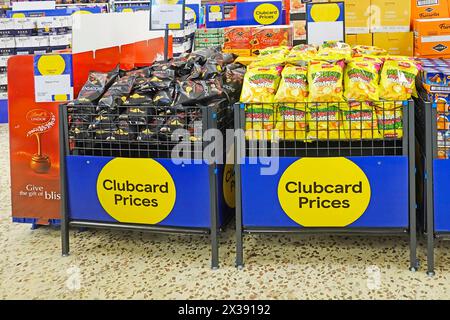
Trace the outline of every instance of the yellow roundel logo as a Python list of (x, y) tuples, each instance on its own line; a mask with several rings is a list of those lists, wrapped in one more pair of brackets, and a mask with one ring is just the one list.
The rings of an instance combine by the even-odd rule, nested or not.
[(13, 13), (12, 18), (24, 18), (26, 17), (24, 13)]
[(121, 11), (124, 12), (133, 12), (135, 11), (131, 8), (125, 8)]
[(97, 195), (100, 203), (105, 211), (115, 219), (120, 222), (127, 223), (152, 224), (157, 224), (166, 218), (170, 213), (174, 206), (176, 198), (176, 190), (174, 182), (168, 171), (159, 163), (152, 159), (143, 159), (115, 158), (105, 165), (99, 175), (97, 181)]
[(254, 18), (257, 23), (264, 25), (269, 25), (275, 23), (278, 19), (280, 15), (280, 13), (278, 9), (275, 5), (269, 3), (265, 3), (260, 5), (255, 8), (254, 13)]
[(194, 19), (194, 23), (197, 22), (197, 18), (196, 14), (194, 10), (188, 7), (185, 7), (186, 12), (191, 12), (193, 15)]
[(44, 55), (39, 58), (37, 65), (37, 68), (41, 75), (47, 76), (56, 75), (61, 75), (64, 71), (66, 68), (66, 63), (65, 61), (61, 55)]
[(370, 184), (364, 172), (353, 162), (345, 158), (302, 158), (289, 166), (280, 178), (278, 189), (278, 199), (283, 210), (292, 220), (305, 227), (342, 227), (350, 225), (362, 216), (369, 204), (371, 196)]
[(311, 18), (312, 18), (314, 22), (333, 22), (337, 20), (339, 18), (340, 14), (340, 8), (338, 4), (334, 3), (331, 3), (327, 4), (321, 4), (313, 5), (310, 12)]
[(85, 10), (80, 10), (73, 12), (72, 15), (77, 15), (88, 14), (92, 14), (92, 12)]

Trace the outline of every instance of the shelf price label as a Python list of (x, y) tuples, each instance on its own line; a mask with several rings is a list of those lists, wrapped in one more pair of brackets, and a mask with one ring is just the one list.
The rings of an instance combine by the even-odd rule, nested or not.
[(150, 30), (179, 30), (184, 29), (185, 11), (185, 0), (150, 0)]

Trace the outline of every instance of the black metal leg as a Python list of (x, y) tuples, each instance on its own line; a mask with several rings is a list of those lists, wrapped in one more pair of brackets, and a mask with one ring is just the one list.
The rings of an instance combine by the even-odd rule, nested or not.
[[(240, 269), (244, 267), (243, 246), (242, 205), (241, 180), (241, 167), (240, 162), (241, 156), (241, 152), (243, 149), (241, 136), (237, 135), (235, 137), (235, 183), (236, 217), (236, 267)], [(242, 119), (241, 114), (243, 110), (240, 106), (236, 105), (235, 108), (235, 129), (242, 129), (243, 127), (241, 124)]]
[(214, 270), (219, 268), (219, 251), (218, 228), (218, 213), (217, 198), (218, 194), (217, 187), (217, 170), (214, 165), (210, 165), (210, 191), (211, 197), (210, 195), (211, 209), (211, 252), (212, 250), (211, 259), (211, 268)]
[(409, 228), (410, 236), (410, 270), (414, 272), (418, 269), (417, 250), (417, 216), (416, 193), (416, 177), (415, 154), (415, 136), (414, 107), (414, 103), (410, 102), (408, 106), (409, 121), (408, 126), (408, 136), (409, 134), (408, 143), (409, 175), (409, 218), (410, 224)]
[(68, 256), (70, 248), (69, 245), (69, 220), (67, 202), (66, 192), (67, 188), (66, 183), (66, 171), (65, 167), (66, 163), (66, 150), (65, 131), (67, 120), (67, 112), (64, 106), (60, 106), (59, 111), (59, 134), (60, 156), (60, 184), (61, 202), (60, 206), (61, 214), (61, 230), (62, 252), (62, 256)]
[(426, 213), (427, 235), (427, 273), (430, 277), (434, 275), (434, 196), (433, 187), (434, 181), (433, 176), (433, 161), (435, 154), (435, 145), (437, 137), (436, 132), (436, 110), (432, 108), (431, 102), (425, 105), (426, 141), (425, 173), (426, 185)]

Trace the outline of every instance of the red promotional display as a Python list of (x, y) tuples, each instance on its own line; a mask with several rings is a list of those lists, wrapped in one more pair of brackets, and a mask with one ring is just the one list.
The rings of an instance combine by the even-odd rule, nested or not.
[(36, 218), (38, 224), (47, 224), (49, 219), (59, 219), (59, 201), (60, 197), (59, 180), (59, 144), (58, 119), (57, 114), (58, 102), (42, 103), (35, 103), (34, 60), (33, 55), (16, 56), (9, 59), (8, 69), (13, 71), (8, 72), (9, 102), (10, 151), (11, 169), (12, 215), (19, 218)]
[[(35, 72), (33, 55), (11, 57), (8, 64), (9, 123), (10, 131), (11, 184), (12, 200), (12, 217), (18, 219), (31, 219), (34, 224), (49, 224), (51, 219), (60, 219), (59, 135), (58, 126), (58, 107), (61, 102), (36, 102), (35, 95)], [(119, 65), (126, 70), (151, 64), (159, 56), (163, 56), (164, 42), (162, 37), (94, 51), (72, 54), (72, 67), (68, 66), (72, 73), (74, 92), (76, 97), (87, 77), (88, 73), (93, 70), (100, 71), (110, 70)], [(170, 40), (169, 51), (169, 57), (172, 56)]]

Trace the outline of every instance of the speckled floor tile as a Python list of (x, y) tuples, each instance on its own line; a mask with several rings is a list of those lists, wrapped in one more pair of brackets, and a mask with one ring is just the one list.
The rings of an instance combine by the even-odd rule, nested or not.
[[(146, 234), (134, 232), (120, 232), (103, 230), (71, 231), (71, 256), (61, 258), (59, 230), (45, 227), (33, 231), (28, 224), (12, 224), (10, 216), (10, 195), (8, 137), (7, 126), (0, 126), (0, 298), (5, 299), (224, 299), (435, 299), (450, 298), (450, 242), (438, 242), (436, 253), (436, 276), (432, 278), (426, 277), (423, 266), (419, 272), (411, 273), (408, 269), (408, 243), (404, 237), (368, 237), (275, 235), (245, 236), (245, 269), (237, 270), (234, 266), (235, 245), (233, 229), (229, 228), (221, 237), (220, 255), (221, 269), (213, 271), (209, 268), (210, 254), (207, 237)], [(425, 265), (424, 243), (418, 252), (421, 262)]]

